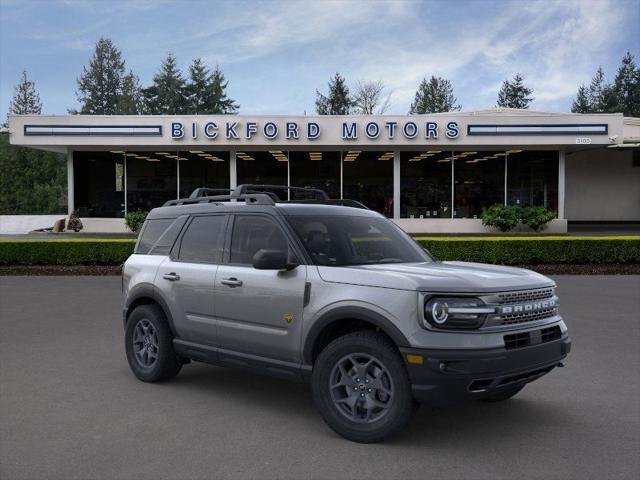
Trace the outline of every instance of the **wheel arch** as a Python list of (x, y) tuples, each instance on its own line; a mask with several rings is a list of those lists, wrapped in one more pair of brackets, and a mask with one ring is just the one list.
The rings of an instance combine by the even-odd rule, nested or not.
[(164, 314), (172, 334), (176, 337), (176, 332), (171, 311), (167, 303), (151, 284), (141, 284), (136, 286), (130, 291), (124, 308), (123, 321), (124, 326), (126, 326), (130, 313), (137, 307), (141, 305), (156, 305), (160, 307)]
[(322, 348), (340, 335), (358, 330), (370, 329), (379, 331), (386, 335), (398, 348), (410, 346), (409, 342), (405, 336), (393, 322), (379, 313), (363, 307), (353, 306), (343, 306), (324, 314), (314, 322), (304, 342), (302, 354), (303, 362), (308, 365), (312, 365)]

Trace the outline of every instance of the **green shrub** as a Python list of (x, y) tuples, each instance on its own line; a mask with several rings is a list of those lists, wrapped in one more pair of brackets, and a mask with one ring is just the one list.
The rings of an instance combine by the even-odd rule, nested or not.
[(92, 240), (78, 239), (66, 239), (64, 240), (14, 240), (0, 241), (0, 265), (120, 265), (132, 254), (135, 244), (135, 240), (127, 239)]
[(420, 237), (415, 239), (439, 260), (448, 261), (463, 261), (509, 265), (527, 265), (551, 263), (560, 264), (600, 264), (623, 263), (640, 263), (640, 237), (556, 237), (488, 237), (484, 238), (472, 237), (449, 238), (445, 237), (431, 238)]
[(546, 228), (546, 224), (555, 218), (556, 218), (556, 213), (548, 210), (544, 207), (539, 206), (535, 207), (527, 207), (521, 210), (521, 222), (531, 228), (536, 232), (538, 232)]
[(136, 211), (132, 212), (128, 212), (125, 217), (125, 221), (127, 226), (132, 232), (139, 233), (140, 230), (149, 212), (145, 211)]
[(520, 220), (520, 207), (514, 206), (495, 205), (483, 210), (482, 215), (482, 221), (483, 225), (496, 227), (503, 232), (508, 232), (517, 226)]

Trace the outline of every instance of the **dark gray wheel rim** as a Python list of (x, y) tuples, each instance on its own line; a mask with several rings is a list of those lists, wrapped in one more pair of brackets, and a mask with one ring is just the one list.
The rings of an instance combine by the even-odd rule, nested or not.
[(156, 362), (159, 350), (157, 333), (152, 323), (146, 319), (142, 319), (135, 325), (133, 340), (133, 346), (135, 357), (140, 366), (147, 368), (152, 367)]
[(373, 423), (386, 415), (393, 403), (394, 395), (394, 387), (392, 379), (387, 369), (380, 360), (366, 353), (354, 353), (344, 357), (337, 362), (331, 373), (329, 383), (332, 401), (339, 412), (350, 420), (359, 423)]

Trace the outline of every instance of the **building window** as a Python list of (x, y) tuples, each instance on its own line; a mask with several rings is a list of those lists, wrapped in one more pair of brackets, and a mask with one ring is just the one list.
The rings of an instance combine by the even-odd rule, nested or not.
[(73, 156), (74, 162), (74, 204), (81, 217), (124, 217), (124, 153), (90, 152), (84, 152), (74, 152)]
[(177, 199), (177, 155), (170, 152), (127, 152), (127, 200), (127, 211), (147, 211), (163, 205), (167, 200)]
[(189, 197), (196, 188), (204, 187), (221, 189), (220, 194), (227, 194), (230, 186), (230, 179), (229, 152), (215, 152), (199, 150), (194, 150), (190, 151), (176, 152), (179, 171), (179, 198)]
[(331, 198), (340, 199), (340, 152), (315, 151), (315, 152), (298, 152), (289, 151), (290, 171), (290, 186), (295, 187), (311, 187), (324, 190)]
[(507, 200), (508, 204), (517, 205), (524, 207), (531, 206), (543, 206), (550, 210), (557, 211), (558, 203), (558, 172), (559, 156), (557, 151), (529, 151), (514, 150), (508, 151), (507, 180), (508, 191)]
[(463, 151), (454, 153), (453, 157), (454, 161), (454, 218), (480, 218), (483, 209), (496, 204), (504, 204), (505, 162), (506, 153), (502, 151), (495, 152), (489, 151)]
[[(237, 181), (237, 185), (246, 184), (283, 185), (288, 185), (288, 156), (287, 152), (279, 151), (243, 151), (236, 154)], [(287, 199), (285, 190), (274, 190), (273, 193), (283, 200)]]
[(451, 209), (451, 177), (452, 173), (451, 162), (452, 152), (436, 150), (427, 150), (412, 152), (401, 152), (401, 218), (451, 218), (452, 214)]
[(343, 198), (359, 201), (371, 209), (379, 212), (388, 217), (393, 217), (393, 151), (349, 151), (343, 153)]

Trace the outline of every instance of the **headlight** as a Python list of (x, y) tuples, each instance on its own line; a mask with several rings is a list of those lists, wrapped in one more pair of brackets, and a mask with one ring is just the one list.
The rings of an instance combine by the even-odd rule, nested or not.
[(470, 329), (479, 328), (484, 322), (488, 314), (495, 313), (495, 307), (490, 307), (483, 303), (480, 299), (471, 297), (450, 297), (444, 298), (432, 297), (425, 303), (424, 312), (424, 316), (427, 323), (436, 328), (451, 329)]

